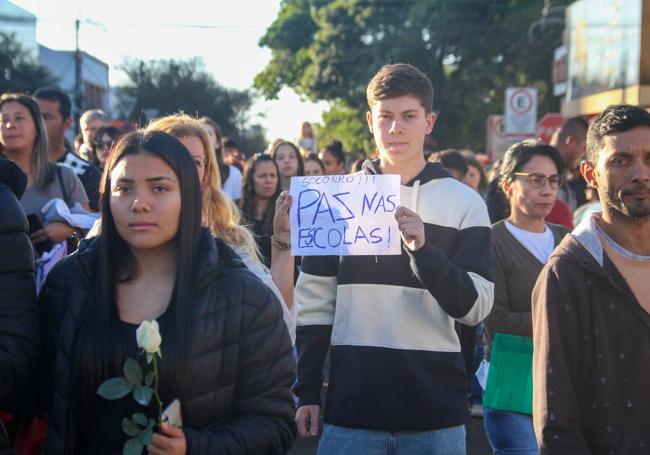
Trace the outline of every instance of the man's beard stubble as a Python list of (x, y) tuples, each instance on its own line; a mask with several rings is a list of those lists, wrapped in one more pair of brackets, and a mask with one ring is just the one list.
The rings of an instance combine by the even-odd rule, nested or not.
[(609, 208), (611, 213), (616, 217), (631, 221), (644, 221), (650, 218), (650, 205), (635, 207), (629, 205), (624, 202), (624, 197), (633, 193), (644, 192), (650, 194), (650, 187), (642, 184), (641, 185), (637, 185), (633, 188), (628, 190), (618, 189), (620, 190), (608, 190), (605, 194), (605, 205)]

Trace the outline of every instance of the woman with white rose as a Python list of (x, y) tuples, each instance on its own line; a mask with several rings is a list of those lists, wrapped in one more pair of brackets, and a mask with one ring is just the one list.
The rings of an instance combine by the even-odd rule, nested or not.
[[(82, 244), (77, 253), (59, 263), (49, 274), (39, 298), (43, 315), (45, 356), (44, 369), (50, 425), (46, 439), (45, 454), (104, 454), (121, 452), (127, 438), (122, 420), (138, 413), (156, 416), (159, 408), (154, 400), (144, 407), (129, 396), (113, 401), (105, 400), (95, 392), (109, 378), (122, 375), (122, 366), (128, 357), (140, 360), (141, 369), (148, 372), (150, 367), (140, 351), (162, 353), (157, 360), (160, 380), (160, 399), (165, 406), (177, 399), (181, 402), (183, 429), (162, 424), (147, 446), (148, 454), (285, 453), (294, 439), (293, 410), (291, 390), (295, 367), (280, 307), (273, 293), (250, 273), (231, 249), (201, 226), (201, 192), (194, 163), (185, 146), (164, 132), (137, 132), (121, 139), (107, 164), (102, 183), (102, 236)], [(150, 324), (144, 324), (136, 338), (136, 330), (143, 321), (157, 321), (159, 332)]]

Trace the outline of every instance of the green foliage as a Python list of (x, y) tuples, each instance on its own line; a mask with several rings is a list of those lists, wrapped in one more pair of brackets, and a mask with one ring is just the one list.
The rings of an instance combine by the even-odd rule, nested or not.
[[(135, 106), (131, 113), (131, 120), (144, 125), (155, 117), (181, 112), (194, 116), (209, 116), (221, 126), (224, 135), (233, 137), (238, 140), (249, 136), (248, 113), (252, 105), (253, 97), (248, 91), (243, 91), (228, 89), (218, 84), (212, 75), (207, 72), (201, 59), (195, 58), (186, 61), (164, 60), (145, 61), (132, 59), (126, 59), (120, 67), (127, 75), (128, 81), (125, 85), (118, 87), (116, 91), (118, 98), (135, 100)], [(263, 130), (259, 129), (261, 138), (263, 142)]]
[[(285, 0), (277, 17), (259, 43), (272, 49), (272, 60), (256, 78), (255, 84), (265, 97), (273, 98), (283, 86), (288, 86), (312, 100), (326, 100), (344, 104), (361, 114), (360, 122), (364, 122), (365, 88), (372, 75), (384, 64), (402, 62), (414, 64), (430, 77), (435, 88), (434, 109), (441, 112), (433, 136), (441, 148), (450, 147), (482, 149), (484, 142), (486, 116), (503, 111), (505, 88), (516, 85), (533, 85), (539, 89), (539, 115), (558, 110), (557, 101), (551, 94), (551, 69), (553, 49), (561, 43), (561, 27), (537, 28), (532, 40), (528, 40), (528, 28), (540, 16), (543, 3), (527, 0), (485, 1), (415, 0), (405, 1), (333, 0)], [(339, 122), (335, 115), (330, 115), (320, 130), (329, 135), (331, 121)], [(557, 0), (554, 5), (571, 3), (568, 0)], [(339, 137), (344, 143), (352, 140), (348, 137)], [(340, 110), (332, 108), (330, 114)]]
[(142, 369), (136, 360), (131, 358), (127, 358), (124, 364), (123, 369), (124, 376), (133, 386), (142, 384), (143, 374)]
[(41, 66), (38, 62), (28, 51), (24, 49), (16, 39), (14, 35), (8, 35), (4, 33), (0, 33), (0, 93), (11, 92), (32, 93), (37, 89), (41, 87), (54, 85), (58, 82), (49, 72), (45, 67)]
[(148, 406), (150, 402), (153, 395), (153, 391), (150, 387), (140, 386), (136, 386), (133, 391), (133, 397), (139, 404), (144, 406)]
[(144, 447), (138, 438), (134, 436), (134, 438), (127, 440), (123, 448), (123, 455), (141, 455)]
[(371, 155), (374, 150), (374, 143), (365, 119), (365, 114), (366, 110), (365, 106), (360, 107), (352, 107), (341, 101), (336, 101), (329, 107), (331, 108), (322, 114), (324, 126), (317, 125), (316, 132), (320, 148), (322, 148), (333, 140), (340, 140), (343, 144), (343, 148), (348, 154), (352, 154), (356, 158), (357, 152), (363, 152), (367, 155)]
[(132, 392), (134, 387), (125, 377), (117, 377), (104, 381), (98, 389), (97, 392), (102, 398), (109, 400), (116, 400), (122, 398)]
[(122, 422), (122, 428), (125, 434), (126, 434), (131, 437), (134, 437), (139, 435), (141, 431), (141, 429), (136, 422), (135, 422), (130, 419), (126, 418), (124, 418)]
[(137, 413), (132, 416), (134, 422), (143, 427), (147, 425), (149, 420), (145, 414), (139, 413)]
[(122, 422), (122, 430), (131, 438), (126, 441), (123, 447), (123, 455), (141, 455), (146, 446), (152, 443), (153, 431), (155, 423), (155, 419), (149, 419), (143, 414), (138, 413), (133, 415), (133, 419), (124, 418)]
[[(134, 400), (142, 406), (148, 406), (155, 395), (159, 410), (158, 421), (162, 410), (162, 403), (157, 392), (157, 369), (156, 354), (141, 353), (151, 357), (153, 371), (149, 371), (145, 376), (139, 363), (134, 358), (126, 358), (123, 367), (124, 376), (109, 379), (103, 382), (96, 392), (103, 398), (109, 400), (115, 400), (123, 398), (132, 392)], [(153, 433), (157, 420), (149, 417), (142, 413), (134, 413), (131, 419), (125, 417), (122, 421), (122, 429), (125, 434), (130, 437), (123, 446), (123, 455), (140, 455), (146, 446), (151, 444)], [(156, 389), (149, 387), (155, 382)], [(144, 378), (145, 384), (142, 384)]]

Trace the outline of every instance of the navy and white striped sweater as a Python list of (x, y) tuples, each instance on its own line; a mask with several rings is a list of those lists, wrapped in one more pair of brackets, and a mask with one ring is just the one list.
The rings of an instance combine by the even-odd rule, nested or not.
[[(494, 288), (491, 276), (490, 226), (486, 207), (478, 194), (453, 178), (439, 163), (428, 163), (421, 173), (401, 188), (401, 204), (419, 214), (424, 221), (426, 244), (419, 250), (411, 253), (404, 248), (400, 256), (339, 256), (304, 257), (294, 299), (298, 309), (297, 336), (298, 374), (295, 390), (300, 405), (319, 404), (323, 364), (327, 349), (331, 346), (331, 366), (324, 422), (340, 426), (391, 431), (424, 431), (464, 424), (468, 419), (466, 392), (467, 377), (454, 324), (455, 320), (472, 325), (478, 324), (491, 310)], [(363, 173), (380, 173), (377, 162), (366, 161)]]

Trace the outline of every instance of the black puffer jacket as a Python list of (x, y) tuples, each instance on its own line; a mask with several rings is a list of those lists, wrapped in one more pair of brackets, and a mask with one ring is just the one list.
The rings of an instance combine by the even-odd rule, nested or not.
[(34, 264), (33, 251), (29, 240), (27, 221), (18, 201), (11, 188), (0, 181), (0, 408), (4, 408), (10, 398), (14, 398), (17, 393), (23, 386), (37, 364), (40, 344), (34, 275)]
[[(284, 453), (290, 448), (295, 436), (294, 409), (290, 388), (294, 380), (295, 366), (289, 336), (283, 320), (281, 307), (273, 293), (245, 268), (241, 261), (230, 248), (204, 231), (202, 235), (198, 271), (195, 283), (189, 362), (188, 383), (182, 386), (181, 396), (183, 420), (188, 454), (271, 454)], [(45, 448), (45, 454), (72, 454), (76, 429), (73, 424), (80, 416), (71, 416), (71, 375), (75, 338), (89, 302), (97, 291), (93, 285), (99, 257), (99, 241), (82, 243), (77, 253), (59, 262), (49, 274), (39, 297), (39, 301), (46, 326), (44, 336), (45, 366), (44, 377), (52, 379), (49, 388), (49, 426)]]

